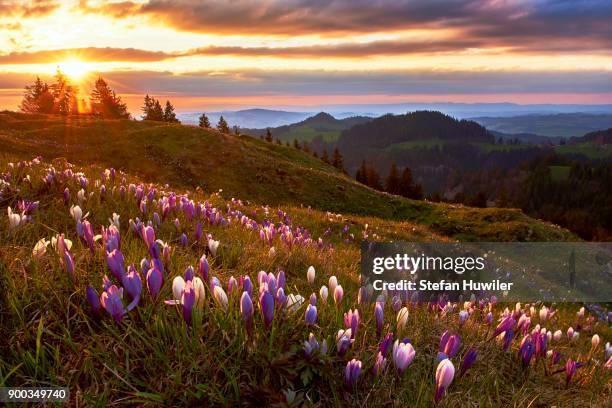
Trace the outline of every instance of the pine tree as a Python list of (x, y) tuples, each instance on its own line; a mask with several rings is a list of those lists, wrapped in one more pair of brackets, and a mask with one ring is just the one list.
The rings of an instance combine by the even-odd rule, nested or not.
[(115, 93), (101, 77), (99, 77), (95, 84), (90, 96), (90, 103), (92, 114), (108, 118), (129, 118), (130, 115), (127, 111), (127, 105), (121, 101), (121, 98), (115, 94)]
[(338, 169), (342, 171), (344, 171), (344, 167), (343, 158), (340, 152), (337, 147), (336, 147), (333, 152), (332, 165)]
[(382, 190), (382, 185), (380, 180), (380, 176), (373, 166), (367, 166), (366, 171), (366, 184), (370, 187), (378, 190)]
[(413, 182), (412, 173), (410, 168), (406, 167), (403, 171), (400, 180), (399, 185), (398, 194), (408, 198), (417, 199), (423, 199), (423, 193), (422, 186)]
[(365, 160), (363, 160), (361, 165), (358, 169), (355, 177), (357, 182), (368, 185), (367, 184), (367, 169), (366, 165)]
[(399, 174), (396, 163), (394, 161), (391, 165), (388, 177), (386, 179), (385, 183), (385, 187), (386, 191), (392, 194), (399, 194), (400, 190), (400, 182), (401, 182)]
[(73, 111), (74, 107), (74, 103), (76, 96), (74, 92), (74, 88), (70, 85), (68, 78), (58, 69), (55, 76), (55, 82), (51, 86), (53, 96), (55, 103), (54, 111), (62, 115), (68, 115), (71, 113), (79, 113)]
[(20, 105), (20, 110), (27, 113), (52, 113), (54, 106), (54, 99), (47, 84), (41, 81), (39, 77), (37, 77), (35, 82), (31, 85), (26, 86), (23, 99)]
[(272, 134), (269, 128), (266, 129), (266, 133), (265, 140), (268, 142), (272, 142), (273, 140)]
[(294, 139), (293, 143), (293, 147), (297, 149), (300, 149), (301, 147), (299, 141), (296, 139)]
[(217, 126), (217, 130), (221, 132), (222, 133), (228, 134), (230, 133), (230, 129), (228, 124), (225, 119), (221, 116), (218, 122)]
[(171, 101), (167, 100), (165, 106), (165, 108), (163, 114), (163, 121), (170, 123), (180, 123), (180, 122), (177, 118), (175, 113), (174, 106), (169, 102)]
[(235, 125), (234, 124), (233, 129), (235, 135), (239, 135), (240, 134), (240, 130), (239, 126)]
[(155, 99), (154, 102), (152, 110), (152, 116), (151, 120), (158, 121), (164, 121), (164, 111), (159, 101), (160, 100)]
[(327, 149), (324, 149), (321, 157), (322, 161), (329, 164), (330, 162), (328, 154)]
[(147, 94), (146, 94), (142, 108), (141, 108), (143, 112), (142, 119), (145, 120), (152, 120), (152, 114), (154, 103), (154, 99)]
[(204, 113), (202, 113), (199, 118), (199, 127), (204, 128), (210, 128), (210, 122), (206, 114)]

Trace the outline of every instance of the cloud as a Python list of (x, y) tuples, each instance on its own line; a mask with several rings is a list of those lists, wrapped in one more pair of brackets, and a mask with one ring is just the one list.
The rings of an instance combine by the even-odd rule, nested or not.
[[(286, 0), (281, 1), (217, 0), (150, 0), (143, 3), (127, 1), (92, 6), (86, 1), (81, 1), (81, 11), (88, 13), (100, 13), (122, 18), (128, 15), (141, 15), (150, 17), (152, 22), (159, 22), (180, 30), (205, 33), (275, 35), (293, 36), (300, 35), (342, 35), (417, 29), (440, 29), (451, 28), (462, 32), (462, 41), (479, 42), (490, 46), (507, 47), (528, 52), (532, 50), (539, 52), (582, 51), (596, 50), (609, 53), (612, 43), (612, 26), (609, 22), (612, 15), (612, 2), (605, 0), (572, 1), (568, 0), (546, 0), (535, 2), (525, 0), (509, 1), (487, 0), (431, 0), (427, 1), (407, 0)], [(457, 44), (461, 49), (461, 40)]]
[(32, 0), (28, 1), (12, 0), (7, 0), (3, 1), (0, 1), (0, 16), (18, 17), (31, 18), (44, 16), (51, 13), (60, 7), (61, 5), (58, 1), (50, 0)]
[(87, 48), (77, 48), (28, 52), (15, 52), (3, 55), (0, 55), (0, 64), (39, 64), (60, 62), (67, 59), (76, 58), (89, 61), (104, 62), (110, 62), (114, 61), (123, 62), (148, 62), (164, 60), (175, 57), (177, 55), (158, 51), (149, 51), (131, 48), (104, 48), (91, 47)]

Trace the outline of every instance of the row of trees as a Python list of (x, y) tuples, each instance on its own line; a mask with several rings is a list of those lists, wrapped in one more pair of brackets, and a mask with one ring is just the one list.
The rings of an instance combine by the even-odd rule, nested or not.
[(414, 181), (412, 176), (412, 172), (410, 168), (406, 167), (400, 172), (396, 163), (392, 163), (387, 177), (383, 180), (374, 167), (367, 164), (364, 160), (356, 173), (355, 177), (357, 181), (370, 187), (381, 191), (385, 191), (392, 194), (399, 195), (409, 198), (416, 199), (423, 199), (423, 191), (422, 186)]
[(147, 94), (144, 99), (144, 103), (142, 108), (143, 114), (142, 119), (150, 121), (159, 121), (171, 123), (180, 123), (176, 116), (175, 112), (174, 107), (169, 100), (166, 101), (164, 109), (159, 100)]

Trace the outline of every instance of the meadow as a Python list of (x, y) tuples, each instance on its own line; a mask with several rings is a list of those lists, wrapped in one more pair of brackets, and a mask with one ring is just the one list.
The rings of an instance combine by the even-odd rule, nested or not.
[[(528, 240), (574, 240), (572, 233), (530, 218), (515, 210), (479, 209), (406, 200), (360, 186), (338, 172), (300, 152), (248, 138), (187, 127), (140, 124), (130, 122), (59, 124), (55, 134), (43, 133), (22, 118), (0, 134), (8, 149), (0, 159), (0, 272), (2, 285), (0, 327), (7, 340), (0, 345), (0, 386), (68, 386), (72, 405), (175, 405), (382, 406), (609, 406), (612, 382), (609, 316), (590, 305), (556, 304), (505, 304), (492, 299), (485, 301), (414, 303), (409, 298), (372, 299), (359, 283), (359, 247), (362, 239), (379, 241)], [(92, 128), (107, 133), (120, 128), (126, 137), (93, 146)], [(284, 175), (273, 172), (260, 181), (242, 165), (283, 168)], [(325, 210), (328, 201), (327, 191), (345, 194), (332, 211)], [(284, 179), (304, 175), (290, 195), (283, 188)], [(170, 163), (164, 158), (185, 155)]]

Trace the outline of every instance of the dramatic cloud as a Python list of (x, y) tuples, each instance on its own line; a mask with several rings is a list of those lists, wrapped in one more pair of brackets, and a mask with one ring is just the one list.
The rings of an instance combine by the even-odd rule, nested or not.
[(15, 52), (4, 55), (0, 55), (0, 64), (36, 64), (53, 63), (72, 58), (102, 62), (116, 61), (125, 62), (145, 62), (158, 61), (170, 58), (174, 58), (175, 54), (161, 52), (141, 50), (130, 48), (101, 48), (91, 47), (89, 48), (81, 48), (39, 51), (33, 52)]
[(52, 0), (32, 0), (28, 1), (14, 0), (6, 0), (2, 1), (0, 0), (0, 16), (22, 17), (26, 18), (33, 17), (38, 17), (46, 15), (54, 11), (60, 7), (60, 3)]
[(307, 0), (261, 1), (239, 0), (231, 1), (209, 0), (151, 0), (143, 3), (129, 2), (111, 3), (94, 6), (82, 1), (82, 11), (89, 13), (105, 13), (117, 18), (135, 14), (152, 17), (152, 21), (162, 22), (180, 30), (207, 33), (275, 35), (337, 34), (366, 33), (417, 29), (421, 28), (438, 29), (450, 28), (462, 31), (464, 41), (481, 42), (500, 47), (505, 46), (522, 50), (578, 51), (587, 48), (609, 52), (612, 44), (612, 2), (606, 0), (576, 1), (563, 0), (525, 1), (472, 0), (468, 1), (444, 0), (419, 1), (413, 0)]

